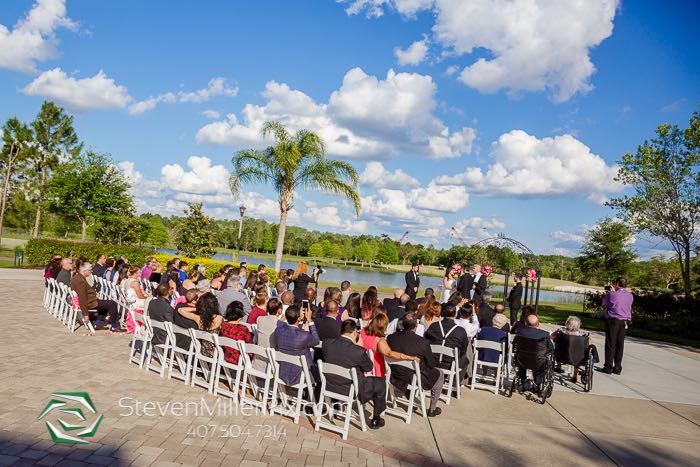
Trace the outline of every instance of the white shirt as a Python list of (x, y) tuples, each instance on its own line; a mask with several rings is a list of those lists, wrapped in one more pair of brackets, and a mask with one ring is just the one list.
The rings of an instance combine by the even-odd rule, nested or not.
[(470, 339), (474, 337), (479, 333), (480, 327), (478, 319), (475, 314), (469, 319), (455, 319), (455, 323), (461, 327), (466, 331), (467, 335)]
[[(396, 332), (398, 325), (398, 323), (399, 319), (397, 318), (390, 322), (387, 328), (386, 334), (387, 336), (392, 334)], [(423, 324), (418, 323), (415, 332), (418, 335), (422, 337), (423, 336), (425, 331), (425, 326), (424, 328)]]

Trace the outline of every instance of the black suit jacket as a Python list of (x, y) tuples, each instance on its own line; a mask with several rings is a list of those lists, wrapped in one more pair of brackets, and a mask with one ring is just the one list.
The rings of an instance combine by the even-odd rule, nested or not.
[(314, 320), (316, 327), (317, 332), (321, 341), (323, 341), (329, 338), (335, 338), (340, 337), (341, 327), (340, 323), (337, 322), (335, 318), (329, 317), (325, 317)]
[[(393, 334), (387, 337), (387, 342), (393, 351), (403, 353), (407, 355), (420, 357), (420, 368), (422, 387), (427, 390), (432, 387), (439, 377), (439, 371), (436, 367), (436, 359), (432, 351), (428, 340), (416, 334), (412, 331), (404, 330)], [(405, 391), (411, 381), (413, 375), (413, 371), (399, 366), (392, 366), (391, 383), (400, 390)]]
[[(173, 316), (174, 310), (170, 305), (167, 300), (161, 297), (157, 297), (150, 301), (148, 308), (148, 315), (151, 320), (161, 322), (173, 322)], [(166, 339), (166, 333), (159, 329), (154, 329), (154, 334), (152, 340), (152, 344), (164, 344)]]
[(384, 307), (388, 315), (400, 305), (400, 300), (397, 298), (384, 298), (383, 303)]
[[(177, 312), (177, 309), (181, 307), (190, 307), (191, 305), (184, 303), (176, 305), (176, 309), (173, 313), (173, 324), (186, 329), (199, 329), (196, 322), (185, 317)], [(176, 334), (176, 343), (178, 347), (183, 348), (189, 348), (192, 339), (188, 336)]]
[(409, 295), (413, 299), (415, 299), (417, 292), (412, 289), (419, 288), (420, 284), (420, 277), (419, 273), (414, 273), (414, 271), (408, 271), (405, 275), (405, 280), (406, 284), (405, 293)]
[[(424, 336), (431, 344), (435, 344), (444, 345), (450, 348), (458, 348), (460, 356), (464, 356), (466, 354), (469, 342), (469, 339), (465, 330), (452, 319), (444, 319), (430, 325), (426, 331)], [(444, 338), (439, 325), (442, 324), (442, 329), (445, 334), (449, 334), (446, 339)], [(452, 359), (443, 359), (443, 362), (451, 363)], [(456, 328), (452, 331), (449, 331), (453, 328)], [(443, 338), (446, 342), (443, 344)]]
[(479, 321), (481, 327), (488, 327), (492, 326), (493, 318), (495, 315), (495, 310), (491, 306), (486, 303), (481, 303), (479, 307), (477, 314)]
[(389, 321), (390, 322), (396, 319), (401, 319), (406, 314), (405, 307), (399, 306), (395, 307), (391, 311), (387, 310), (387, 314)]
[[(473, 278), (470, 272), (461, 276), (458, 284), (457, 288), (466, 298), (470, 298), (470, 291), (472, 290), (474, 283), (474, 276)], [(487, 279), (485, 275), (481, 274), (478, 281), (476, 283), (476, 288), (474, 289), (474, 293), (475, 297), (479, 295), (486, 290), (487, 286)]]
[(523, 286), (519, 281), (510, 291), (507, 300), (509, 307), (511, 311), (516, 311), (520, 310), (521, 306), (521, 302), (523, 291)]
[[(372, 370), (374, 365), (366, 351), (361, 347), (342, 335), (341, 337), (326, 339), (322, 344), (322, 353), (324, 362), (340, 366), (344, 368), (355, 368), (357, 373), (358, 380), (360, 401), (364, 403), (368, 401), (375, 392), (376, 385), (384, 381), (377, 378), (365, 378), (364, 373)], [(351, 386), (351, 381), (341, 377), (333, 375), (327, 375), (326, 380), (326, 388), (330, 391), (342, 394), (348, 394)]]

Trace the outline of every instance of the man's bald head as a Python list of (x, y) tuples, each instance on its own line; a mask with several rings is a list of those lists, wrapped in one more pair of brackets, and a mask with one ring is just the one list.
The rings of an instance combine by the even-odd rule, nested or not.
[(405, 306), (411, 298), (410, 296), (404, 293), (400, 297), (400, 304), (401, 306)]
[(403, 294), (404, 296), (405, 290), (402, 288), (398, 288), (394, 290), (395, 297), (396, 299), (400, 299)]
[(539, 320), (537, 316), (537, 315), (532, 314), (534, 315), (531, 315), (527, 316), (526, 321), (527, 326), (530, 327), (535, 328), (539, 327)]
[(316, 289), (312, 288), (307, 288), (305, 292), (305, 298), (310, 301), (314, 301), (316, 297)]
[(329, 300), (331, 301), (327, 302), (326, 307), (327, 315), (333, 317), (337, 316), (338, 310), (339, 312), (339, 307), (337, 302), (333, 300)]
[(283, 305), (292, 305), (294, 301), (294, 294), (290, 291), (286, 291), (281, 295), (280, 300)]

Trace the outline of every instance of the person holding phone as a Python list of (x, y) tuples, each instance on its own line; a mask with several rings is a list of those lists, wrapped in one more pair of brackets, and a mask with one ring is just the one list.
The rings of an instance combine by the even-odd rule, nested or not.
[[(312, 319), (312, 312), (310, 307), (301, 308), (295, 304), (288, 307), (285, 313), (286, 325), (278, 326), (274, 331), (272, 340), (275, 350), (292, 355), (305, 356), (310, 372), (315, 381), (319, 381), (318, 372), (312, 357), (312, 353), (310, 349), (318, 345), (320, 341), (315, 325)], [(280, 378), (288, 385), (293, 385), (299, 382), (301, 371), (301, 366), (280, 362)]]

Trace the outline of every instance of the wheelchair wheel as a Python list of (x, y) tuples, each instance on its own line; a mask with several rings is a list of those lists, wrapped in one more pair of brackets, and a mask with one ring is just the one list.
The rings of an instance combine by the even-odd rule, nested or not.
[(542, 382), (542, 386), (540, 392), (540, 403), (543, 404), (545, 403), (547, 398), (551, 397), (553, 391), (554, 371), (554, 364), (553, 360), (548, 361), (548, 362), (544, 377)]
[(592, 355), (590, 355), (586, 363), (585, 371), (586, 373), (586, 380), (584, 386), (585, 392), (591, 392), (593, 385), (593, 377), (595, 372), (594, 369), (594, 360)]

